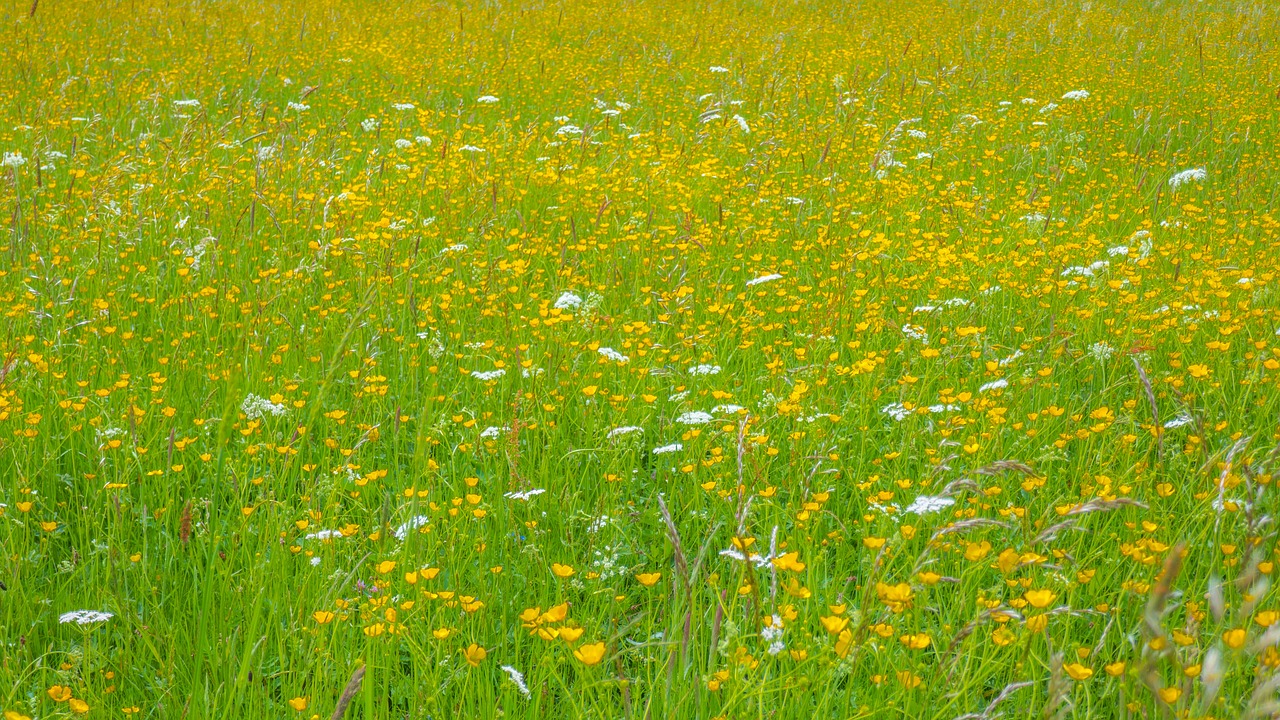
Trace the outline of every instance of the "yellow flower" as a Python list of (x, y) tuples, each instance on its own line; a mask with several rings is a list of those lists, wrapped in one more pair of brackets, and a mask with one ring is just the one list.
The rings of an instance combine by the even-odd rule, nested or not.
[(925, 633), (915, 633), (917, 634), (904, 635), (899, 638), (900, 642), (907, 647), (915, 650), (924, 649), (930, 646), (931, 642), (931, 637)]
[(1123, 661), (1119, 661), (1105, 665), (1104, 669), (1107, 674), (1113, 677), (1118, 677), (1123, 674), (1126, 668), (1126, 663)]
[(331, 622), (334, 618), (334, 613), (329, 611), (317, 611), (313, 613), (313, 619), (319, 624), (323, 625)]
[(1177, 701), (1181, 695), (1181, 689), (1174, 687), (1166, 687), (1160, 689), (1158, 692), (1159, 697), (1167, 704), (1171, 704)]
[(1257, 613), (1253, 620), (1259, 625), (1263, 627), (1269, 627), (1277, 622), (1280, 618), (1280, 612), (1273, 610), (1268, 610)]
[(843, 658), (847, 656), (853, 645), (853, 632), (845, 628), (840, 634), (835, 645), (834, 650), (838, 657)]
[(563, 627), (558, 630), (558, 636), (567, 643), (571, 644), (579, 639), (585, 630), (579, 627)]
[(1054, 601), (1057, 596), (1052, 590), (1045, 589), (1039, 590), (1029, 590), (1024, 593), (1024, 599), (1035, 608), (1041, 609), (1046, 607)]
[(867, 549), (877, 550), (884, 546), (886, 539), (879, 537), (863, 537), (863, 544)]
[(443, 627), (432, 630), (432, 634), (436, 639), (443, 640), (448, 638), (452, 632), (452, 630), (446, 627)]
[(574, 656), (581, 662), (586, 665), (593, 665), (597, 664), (603, 659), (605, 652), (605, 644), (601, 642), (590, 644), (586, 644), (574, 651)]
[(876, 591), (879, 598), (893, 613), (900, 613), (912, 604), (913, 593), (908, 583), (900, 583), (893, 585), (877, 582)]
[(635, 576), (637, 580), (642, 586), (649, 587), (655, 585), (661, 578), (661, 573), (653, 572), (655, 573), (640, 573)]
[(308, 698), (304, 696), (298, 696), (300, 697), (295, 697), (289, 700), (288, 703), (295, 711), (302, 712), (308, 707)]
[(384, 560), (377, 565), (377, 570), (379, 574), (387, 574), (396, 568), (396, 562), (392, 560)]
[(71, 710), (77, 714), (86, 714), (90, 709), (89, 705), (83, 700), (76, 698), (71, 698), (68, 702)]
[(4, 711), (4, 720), (32, 720), (30, 716), (24, 715), (19, 713), (15, 711)]
[(56, 702), (64, 702), (70, 699), (72, 695), (72, 690), (68, 687), (57, 685), (53, 685), (46, 691), (49, 697)]
[(779, 569), (800, 572), (806, 568), (806, 564), (798, 561), (799, 552), (792, 552), (783, 555), (777, 558), (772, 561), (775, 567)]
[(483, 660), (487, 657), (487, 652), (484, 648), (472, 643), (466, 648), (462, 650), (465, 660), (473, 667), (478, 667)]
[(1192, 364), (1188, 369), (1192, 377), (1199, 379), (1204, 378), (1210, 375), (1212, 371), (1204, 364)]
[(1082, 681), (1090, 679), (1094, 672), (1091, 668), (1078, 663), (1068, 663), (1063, 665), (1063, 670), (1073, 679), (1077, 681)]
[(1222, 636), (1225, 643), (1232, 649), (1238, 649), (1243, 646), (1247, 638), (1246, 630), (1239, 628), (1226, 631)]
[(552, 572), (558, 577), (563, 578), (567, 578), (573, 575), (576, 572), (572, 566), (556, 563), (552, 563)]
[(826, 616), (819, 619), (824, 628), (832, 635), (836, 635), (842, 632), (849, 624), (849, 618), (840, 616)]

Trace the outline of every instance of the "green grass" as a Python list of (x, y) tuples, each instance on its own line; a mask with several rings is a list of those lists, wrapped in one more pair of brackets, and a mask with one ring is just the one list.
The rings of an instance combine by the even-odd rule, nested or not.
[[(1280, 298), (1277, 294), (1277, 9), (1244, 2), (857, 2), (167, 3), (49, 1), (0, 7), (0, 207), (0, 707), (7, 719), (69, 717), (330, 717), (359, 670), (345, 718), (1271, 717), (1278, 672), (1272, 482), (1280, 459)], [(77, 609), (110, 612), (111, 619), (82, 626), (58, 618)], [(502, 668), (523, 672), (527, 696)]]

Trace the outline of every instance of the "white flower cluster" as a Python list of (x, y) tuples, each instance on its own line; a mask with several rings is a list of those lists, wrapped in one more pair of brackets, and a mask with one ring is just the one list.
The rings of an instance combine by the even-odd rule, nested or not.
[(256, 420), (268, 415), (278, 417), (287, 413), (287, 408), (282, 404), (273, 402), (250, 392), (241, 404), (240, 409), (250, 420)]

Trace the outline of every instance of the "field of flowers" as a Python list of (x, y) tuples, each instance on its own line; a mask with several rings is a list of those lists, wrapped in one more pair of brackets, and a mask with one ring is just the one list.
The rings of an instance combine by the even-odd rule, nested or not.
[(1280, 7), (1250, 0), (941, 0), (515, 0), (361, 3), (350, 0), (9, 0), (0, 13), (0, 704), (4, 718), (719, 718), (1274, 717), (1280, 710), (1280, 599), (1273, 592), (1280, 458)]

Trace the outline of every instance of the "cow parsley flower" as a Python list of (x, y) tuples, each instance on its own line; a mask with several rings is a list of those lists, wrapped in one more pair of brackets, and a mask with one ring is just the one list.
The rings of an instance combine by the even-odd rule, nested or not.
[(524, 697), (529, 698), (531, 693), (525, 682), (523, 674), (511, 665), (504, 665), (500, 667), (509, 677), (516, 686), (518, 690)]
[(721, 366), (708, 364), (700, 364), (689, 368), (689, 374), (697, 376), (706, 375), (714, 375), (719, 374), (722, 370)]
[(476, 102), (482, 104), (496, 104), (501, 100), (497, 97), (492, 95), (483, 95), (476, 98)]
[(611, 439), (636, 433), (643, 433), (643, 428), (639, 426), (623, 426), (612, 429), (607, 435), (607, 439)]
[(694, 425), (705, 424), (714, 420), (713, 416), (707, 413), (699, 411), (692, 411), (681, 414), (676, 420), (677, 423), (685, 425)]
[(749, 287), (774, 281), (783, 278), (782, 274), (772, 273), (766, 275), (760, 276), (747, 281), (744, 286)]
[(597, 351), (600, 355), (619, 364), (625, 364), (629, 361), (629, 357), (609, 347), (600, 347)]
[(65, 613), (59, 616), (59, 624), (68, 624), (72, 623), (80, 625), (89, 625), (108, 621), (115, 615), (111, 612), (88, 610), (78, 610)]
[(903, 512), (922, 516), (940, 511), (950, 506), (954, 505), (956, 501), (952, 498), (947, 496), (925, 496), (923, 495), (918, 497), (902, 511)]
[(505, 375), (506, 373), (505, 369), (500, 368), (490, 371), (472, 371), (471, 374), (472, 377), (482, 381), (486, 381), (495, 380)]
[(1168, 185), (1172, 190), (1176, 190), (1183, 185), (1192, 182), (1199, 182), (1204, 181), (1207, 177), (1207, 172), (1204, 167), (1187, 169), (1179, 172), (1170, 177), (1168, 181)]
[(662, 446), (655, 448), (650, 452), (654, 455), (661, 455), (681, 451), (684, 446), (680, 443), (673, 443), (668, 445)]
[(566, 310), (573, 309), (581, 306), (583, 301), (580, 296), (570, 291), (564, 291), (557, 299), (553, 305), (554, 309)]
[(1086, 90), (1073, 90), (1062, 95), (1062, 99), (1067, 100), (1080, 101), (1088, 98), (1091, 94)]
[(249, 393), (239, 407), (249, 420), (256, 420), (268, 415), (278, 417), (287, 413), (287, 409), (282, 403), (276, 403), (255, 394)]

